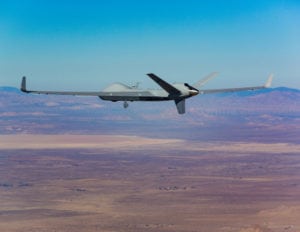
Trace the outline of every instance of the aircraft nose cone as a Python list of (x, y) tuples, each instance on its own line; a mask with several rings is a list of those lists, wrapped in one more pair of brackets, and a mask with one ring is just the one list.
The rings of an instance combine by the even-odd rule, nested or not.
[(189, 90), (190, 95), (193, 96), (200, 94), (199, 93), (199, 91), (197, 90)]

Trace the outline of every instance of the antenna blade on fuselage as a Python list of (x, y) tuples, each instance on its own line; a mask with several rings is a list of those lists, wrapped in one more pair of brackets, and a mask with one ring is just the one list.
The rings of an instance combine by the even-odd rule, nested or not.
[(159, 85), (167, 92), (172, 95), (180, 95), (181, 93), (182, 92), (170, 84), (160, 78), (154, 74), (152, 73), (150, 73), (146, 75), (150, 76), (149, 77)]

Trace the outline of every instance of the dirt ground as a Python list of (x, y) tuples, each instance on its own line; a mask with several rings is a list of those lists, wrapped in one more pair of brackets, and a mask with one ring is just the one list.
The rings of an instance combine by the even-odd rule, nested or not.
[(109, 232), (115, 231), (130, 232), (141, 231), (188, 232), (300, 232), (300, 145), (283, 143), (256, 143), (216, 142), (206, 143), (177, 140), (152, 139), (132, 136), (70, 135), (1, 135), (0, 140), (0, 231), (7, 232), (70, 232), (94, 231)]

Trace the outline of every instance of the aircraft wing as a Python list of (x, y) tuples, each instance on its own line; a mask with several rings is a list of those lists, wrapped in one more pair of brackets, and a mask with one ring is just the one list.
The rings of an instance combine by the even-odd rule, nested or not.
[(149, 77), (159, 85), (167, 92), (172, 95), (180, 95), (181, 93), (182, 92), (170, 84), (160, 78), (154, 74), (152, 73), (150, 73), (146, 75), (150, 76)]
[(81, 92), (65, 91), (37, 91), (25, 90), (25, 91), (21, 89), (22, 92), (29, 93), (41, 94), (52, 95), (64, 95), (81, 96), (101, 96), (101, 92)]
[(256, 90), (260, 89), (269, 88), (271, 85), (273, 77), (273, 74), (271, 74), (268, 79), (266, 83), (262, 86), (247, 87), (235, 88), (216, 89), (199, 90), (199, 94), (203, 94), (220, 93), (231, 92), (248, 91)]
[(59, 95), (65, 95), (82, 96), (100, 96), (101, 94), (101, 92), (84, 92), (66, 91), (41, 91), (31, 90), (27, 90), (26, 85), (26, 77), (23, 77), (22, 80), (21, 87), (21, 91), (27, 93), (45, 94)]

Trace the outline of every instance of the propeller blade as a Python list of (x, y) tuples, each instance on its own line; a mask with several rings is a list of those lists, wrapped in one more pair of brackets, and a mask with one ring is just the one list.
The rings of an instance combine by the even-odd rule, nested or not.
[(213, 72), (194, 84), (193, 83), (193, 87), (197, 88), (198, 89), (204, 85), (210, 80), (217, 76), (219, 73), (217, 72)]

